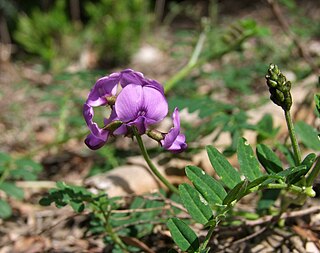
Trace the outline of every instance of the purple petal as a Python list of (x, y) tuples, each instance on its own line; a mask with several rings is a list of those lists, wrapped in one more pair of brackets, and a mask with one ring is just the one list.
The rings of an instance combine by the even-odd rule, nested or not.
[(87, 104), (84, 104), (83, 109), (83, 115), (87, 124), (89, 129), (93, 135), (102, 140), (106, 141), (108, 137), (109, 134), (108, 131), (101, 129), (98, 126), (93, 120), (94, 112), (92, 107)]
[(138, 118), (133, 121), (127, 124), (129, 126), (134, 126), (132, 125), (136, 126), (137, 129), (140, 135), (144, 134), (146, 131), (147, 126), (146, 123), (146, 118), (143, 116), (139, 116)]
[(106, 140), (104, 140), (100, 139), (93, 135), (94, 134), (89, 134), (85, 140), (85, 143), (90, 149), (95, 150), (100, 148), (105, 144), (108, 138), (108, 135)]
[(119, 119), (124, 122), (128, 122), (134, 120), (138, 117), (138, 114), (142, 107), (143, 101), (143, 93), (142, 86), (129, 84), (125, 87), (122, 90), (118, 96), (115, 105), (115, 110), (117, 114)]
[(142, 73), (138, 72), (136, 72), (130, 69), (126, 69), (126, 70), (121, 71), (120, 76), (121, 74), (121, 78), (120, 83), (122, 87), (124, 87), (130, 84), (138, 85), (142, 85), (145, 79)]
[(172, 116), (173, 121), (173, 125), (174, 125), (165, 136), (163, 140), (161, 141), (160, 142), (163, 147), (164, 148), (174, 153), (178, 153), (184, 151), (187, 147), (187, 145), (185, 141), (185, 135), (181, 134), (180, 131), (180, 123), (179, 112), (177, 108), (175, 108), (175, 109)]
[(156, 81), (154, 80), (148, 79), (150, 80), (146, 79), (145, 80), (143, 84), (144, 87), (151, 87), (161, 92), (162, 94), (163, 96), (164, 94), (164, 89), (162, 85)]
[(168, 112), (168, 104), (163, 94), (156, 89), (155, 89), (151, 87), (143, 87), (143, 108), (145, 111), (145, 116), (147, 120), (147, 124), (154, 124), (159, 122), (164, 119)]
[(86, 103), (91, 106), (99, 106), (104, 105), (107, 103), (106, 98), (108, 96), (116, 95), (117, 90), (117, 86), (120, 80), (120, 74), (118, 73), (114, 73), (110, 75), (99, 79), (94, 86), (90, 92), (87, 99)]

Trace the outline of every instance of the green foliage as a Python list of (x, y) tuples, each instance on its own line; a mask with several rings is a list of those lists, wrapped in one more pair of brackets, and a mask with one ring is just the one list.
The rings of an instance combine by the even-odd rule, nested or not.
[(142, 36), (150, 21), (148, 10), (150, 6), (142, 0), (122, 1), (105, 0), (93, 3), (89, 1), (83, 3), (79, 3), (81, 8), (83, 6), (87, 20), (83, 24), (70, 21), (67, 12), (67, 2), (62, 0), (58, 0), (50, 10), (45, 12), (37, 8), (33, 9), (30, 15), (22, 14), (18, 16), (17, 28), (14, 34), (15, 40), (28, 52), (40, 56), (45, 62), (47, 68), (60, 71), (74, 60), (78, 60), (79, 55), (86, 49), (93, 49), (93, 52), (97, 54), (97, 59), (110, 64), (121, 64), (127, 61), (131, 55), (138, 47)]
[[(235, 169), (217, 149), (211, 146), (207, 146), (207, 153), (213, 168), (220, 178), (218, 181), (214, 179), (199, 168), (192, 166), (186, 167), (186, 174), (193, 185), (183, 184), (179, 185), (179, 191), (182, 202), (193, 219), (197, 222), (209, 227), (211, 231), (221, 220), (225, 218), (229, 211), (240, 199), (249, 194), (255, 192), (263, 192), (256, 207), (260, 214), (267, 213), (278, 197), (283, 189), (282, 195), (286, 195), (289, 192), (296, 195), (296, 198), (288, 197), (287, 200), (300, 205), (305, 200), (306, 196), (314, 196), (314, 192), (308, 190), (308, 173), (314, 165), (316, 160), (316, 155), (312, 153), (306, 156), (300, 165), (291, 167), (284, 169), (279, 157), (265, 144), (258, 144), (257, 149), (257, 155), (255, 155), (251, 146), (244, 137), (238, 139), (237, 154), (240, 167), (240, 172)], [(191, 247), (191, 243), (198, 240), (195, 234), (188, 225), (177, 218), (169, 219), (168, 225), (169, 229), (176, 244), (183, 250), (191, 250), (191, 252), (202, 252), (202, 250), (210, 250), (206, 247), (207, 239), (199, 246), (197, 241), (197, 247)], [(262, 172), (260, 166), (259, 161), (265, 169), (267, 173)], [(226, 191), (222, 186), (223, 183), (230, 189)], [(246, 176), (242, 181), (241, 176)]]
[(207, 146), (207, 152), (212, 166), (216, 172), (219, 176), (221, 181), (230, 189), (234, 188), (237, 184), (241, 182), (241, 180), (239, 172), (233, 168), (231, 164), (228, 161), (215, 147), (211, 146)]
[(128, 59), (134, 51), (138, 48), (142, 35), (146, 30), (150, 21), (148, 10), (148, 2), (141, 0), (123, 1), (103, 0), (96, 3), (88, 2), (85, 6), (85, 10), (89, 18), (87, 30), (85, 31), (87, 39), (95, 48), (102, 57), (101, 60), (110, 63), (122, 64), (128, 61)]
[(0, 152), (0, 190), (5, 194), (6, 198), (4, 199), (0, 199), (0, 218), (9, 218), (12, 214), (12, 210), (7, 200), (12, 197), (18, 200), (22, 200), (24, 197), (24, 191), (20, 187), (16, 186), (15, 181), (18, 180), (36, 180), (38, 174), (42, 169), (41, 165), (32, 160), (28, 158), (15, 158), (6, 153)]
[(226, 195), (226, 191), (220, 183), (210, 176), (207, 175), (204, 171), (197, 167), (193, 166), (187, 166), (186, 169), (186, 174), (194, 186), (201, 195), (209, 204), (211, 208), (214, 208), (216, 204), (217, 205), (223, 204), (222, 203), (222, 201)]
[(15, 39), (29, 52), (38, 55), (49, 65), (51, 64), (53, 60), (57, 58), (57, 56), (61, 56), (66, 53), (70, 53), (71, 48), (63, 48), (63, 44), (66, 37), (65, 35), (72, 33), (73, 27), (68, 18), (65, 12), (66, 8), (66, 2), (62, 0), (58, 0), (52, 9), (47, 14), (39, 9), (34, 9), (30, 16), (23, 14), (19, 14), (17, 30), (14, 35)]
[(3, 219), (9, 218), (12, 214), (12, 209), (10, 205), (4, 200), (0, 199), (0, 218)]
[(231, 104), (223, 103), (205, 96), (203, 97), (193, 97), (189, 98), (171, 97), (169, 99), (170, 111), (177, 107), (180, 109), (187, 108), (189, 113), (197, 112), (201, 121), (197, 127), (197, 131), (194, 131), (194, 124), (183, 122), (183, 127), (185, 128), (185, 132), (189, 142), (195, 141), (200, 138), (208, 135), (217, 130), (216, 138), (218, 138), (221, 132), (227, 132), (230, 134), (232, 141), (231, 145), (224, 150), (224, 154), (231, 155), (235, 153), (238, 139), (246, 129), (253, 130), (257, 127), (248, 123), (248, 117), (245, 111), (238, 108)]
[(199, 247), (199, 240), (196, 235), (192, 229), (188, 227), (188, 225), (184, 223), (184, 222), (177, 218), (171, 218), (167, 223), (167, 225), (171, 233), (172, 237), (175, 242), (181, 249), (181, 250), (189, 252), (197, 252), (197, 251)]
[(212, 217), (212, 211), (208, 204), (208, 203), (200, 193), (195, 189), (189, 185), (187, 184), (181, 184), (179, 187), (179, 192), (183, 203), (186, 208), (195, 221), (204, 225), (207, 224)]
[(316, 131), (313, 127), (302, 121), (300, 121), (295, 124), (295, 127), (297, 134), (300, 138), (302, 143), (309, 148), (313, 149), (311, 150), (319, 151), (320, 149), (320, 141), (318, 137), (318, 131)]
[[(155, 193), (148, 196), (139, 196), (133, 198), (129, 206), (125, 206), (121, 197), (110, 198), (104, 193), (93, 193), (89, 191), (84, 187), (68, 185), (62, 182), (57, 182), (57, 188), (49, 190), (48, 195), (42, 198), (39, 203), (44, 206), (48, 206), (54, 203), (59, 208), (66, 206), (71, 206), (75, 212), (82, 212), (85, 210), (89, 211), (92, 216), (89, 229), (92, 234), (103, 234), (105, 241), (111, 244), (115, 244), (114, 247), (115, 252), (123, 250), (123, 246), (121, 246), (121, 240), (119, 236), (141, 238), (151, 233), (156, 223), (164, 223), (167, 221), (162, 216), (172, 215), (173, 210), (164, 211), (164, 202), (165, 196), (160, 193)], [(137, 247), (130, 248), (130, 252), (138, 251)]]
[(257, 157), (259, 161), (266, 171), (270, 174), (275, 174), (281, 171), (282, 171), (282, 166), (281, 162), (279, 158), (269, 147), (264, 144), (259, 144), (256, 151), (257, 153)]
[(240, 167), (240, 172), (241, 170), (242, 174), (246, 176), (246, 178), (252, 181), (262, 176), (262, 171), (261, 173), (258, 161), (254, 155), (253, 151), (246, 139), (242, 138), (239, 139), (238, 145), (237, 154)]
[(271, 139), (275, 137), (279, 131), (280, 129), (280, 127), (274, 128), (273, 123), (273, 119), (271, 115), (269, 114), (265, 114), (261, 119), (255, 126), (255, 130), (257, 131), (257, 142), (259, 143), (267, 139)]

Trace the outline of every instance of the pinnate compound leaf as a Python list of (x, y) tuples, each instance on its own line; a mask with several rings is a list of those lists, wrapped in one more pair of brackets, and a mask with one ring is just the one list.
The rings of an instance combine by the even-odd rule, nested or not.
[(4, 219), (9, 218), (12, 214), (12, 209), (9, 204), (5, 201), (1, 199), (0, 200), (0, 218)]
[(237, 152), (239, 164), (240, 164), (240, 171), (251, 181), (252, 181), (262, 176), (263, 176), (263, 174), (260, 170), (259, 162), (258, 161), (255, 156), (251, 146), (249, 144), (245, 138), (240, 138), (238, 142)]
[(189, 179), (193, 184), (194, 186), (201, 194), (209, 204), (212, 207), (218, 204), (221, 204), (227, 193), (221, 184), (209, 175), (207, 174), (201, 169), (195, 166), (187, 166), (186, 169), (186, 174)]
[(241, 180), (239, 172), (233, 168), (233, 167), (228, 161), (217, 149), (212, 146), (207, 146), (206, 148), (211, 163), (214, 169), (219, 176), (222, 182), (230, 189), (231, 189), (241, 182)]
[(318, 137), (318, 132), (311, 126), (302, 121), (300, 121), (295, 124), (295, 127), (297, 134), (300, 138), (302, 143), (309, 148), (314, 149), (312, 150), (320, 151), (320, 141)]
[(199, 248), (199, 240), (197, 236), (193, 230), (186, 224), (184, 222), (177, 218), (171, 218), (167, 223), (167, 225), (169, 229), (173, 239), (175, 243), (179, 246), (182, 251), (192, 252), (196, 252)]
[(194, 220), (204, 225), (206, 224), (212, 219), (213, 215), (212, 211), (207, 202), (201, 194), (195, 189), (191, 186), (187, 184), (182, 184), (179, 186), (179, 190), (180, 194), (183, 204), (186, 208)]
[(19, 200), (23, 199), (24, 195), (24, 191), (20, 188), (15, 185), (15, 184), (8, 182), (2, 182), (0, 185), (0, 190), (4, 191), (7, 195), (8, 196), (13, 197)]
[(258, 144), (256, 150), (258, 159), (261, 164), (269, 174), (272, 174), (277, 173), (283, 170), (281, 162), (277, 155), (267, 146), (264, 144)]

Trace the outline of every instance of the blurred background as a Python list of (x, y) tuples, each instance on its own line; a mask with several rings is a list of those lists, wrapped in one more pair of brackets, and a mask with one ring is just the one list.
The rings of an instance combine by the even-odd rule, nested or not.
[[(81, 185), (89, 178), (136, 161), (129, 159), (140, 154), (130, 138), (118, 140), (113, 139), (102, 149), (92, 152), (82, 143), (88, 131), (82, 116), (82, 106), (90, 89), (98, 78), (125, 68), (130, 68), (144, 73), (146, 77), (157, 80), (165, 86), (171, 113), (177, 105), (182, 112), (182, 125), (190, 149), (179, 157), (165, 153), (161, 158), (162, 164), (181, 169), (188, 163), (206, 166), (205, 155), (200, 155), (205, 145), (212, 144), (218, 147), (231, 158), (235, 151), (238, 137), (249, 131), (254, 142), (278, 143), (287, 138), (281, 134), (281, 121), (277, 121), (274, 109), (255, 111), (259, 107), (268, 104), (269, 96), (264, 77), (270, 62), (278, 64), (292, 82), (297, 94), (296, 100), (300, 106), (295, 115), (296, 119), (318, 127), (313, 111), (313, 95), (317, 88), (320, 60), (320, 0), (243, 1), (221, 0), (55, 0), (30, 1), (26, 0), (0, 0), (0, 184), (7, 181), (15, 190), (0, 190), (0, 217), (7, 218), (6, 222), (0, 220), (0, 225), (6, 228), (6, 232), (0, 230), (0, 249), (9, 239), (11, 252), (20, 252), (20, 248), (8, 231), (24, 236), (34, 225), (30, 220), (29, 211), (35, 212), (39, 196), (59, 180)], [(306, 149), (320, 150), (320, 146), (301, 134), (301, 141)], [(151, 155), (155, 157), (161, 150), (156, 143), (149, 143)], [(27, 225), (23, 231), (18, 231), (12, 217)], [(278, 148), (286, 155), (286, 148), (284, 144)], [(53, 214), (44, 227), (58, 214)], [(97, 112), (97, 117), (102, 116), (103, 112)], [(65, 247), (71, 247), (67, 241)]]

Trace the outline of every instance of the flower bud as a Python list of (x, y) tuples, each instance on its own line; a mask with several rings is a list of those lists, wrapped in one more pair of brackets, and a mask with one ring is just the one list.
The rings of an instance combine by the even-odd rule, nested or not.
[(286, 80), (286, 77), (282, 74), (277, 65), (271, 64), (270, 65), (268, 70), (268, 74), (266, 76), (266, 82), (269, 88), (270, 95), (270, 99), (276, 104), (282, 107), (285, 111), (289, 111), (291, 107), (292, 103), (292, 99), (290, 91), (291, 87), (291, 82)]

